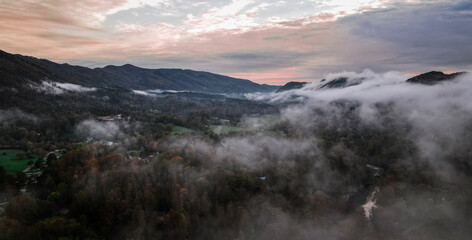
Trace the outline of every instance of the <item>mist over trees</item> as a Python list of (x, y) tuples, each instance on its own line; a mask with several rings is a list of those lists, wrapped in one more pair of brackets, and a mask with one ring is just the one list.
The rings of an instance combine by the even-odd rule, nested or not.
[[(15, 175), (0, 173), (0, 193), (8, 198), (0, 220), (0, 239), (104, 238), (109, 239), (468, 239), (471, 235), (471, 191), (472, 97), (472, 77), (468, 73), (437, 84), (428, 85), (407, 83), (404, 76), (397, 73), (380, 74), (369, 71), (359, 73), (345, 72), (326, 76), (326, 80), (307, 84), (300, 88), (277, 93), (247, 94), (245, 99), (238, 99), (181, 93), (146, 96), (124, 91), (101, 89), (94, 91), (53, 96), (18, 86), (19, 93), (7, 93), (11, 99), (18, 99), (11, 107), (3, 102), (0, 120), (1, 144), (39, 155), (45, 160), (36, 184), (20, 173)], [(210, 129), (215, 124), (244, 130), (219, 134)], [(174, 126), (189, 128), (189, 133), (175, 134)], [(64, 154), (58, 158), (52, 154), (56, 149)], [(26, 194), (19, 190), (26, 186)]]

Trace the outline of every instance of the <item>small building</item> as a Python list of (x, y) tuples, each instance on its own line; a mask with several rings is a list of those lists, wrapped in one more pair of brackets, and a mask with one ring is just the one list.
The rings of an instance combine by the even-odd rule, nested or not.
[(366, 166), (369, 170), (372, 173), (373, 177), (379, 177), (383, 175), (384, 175), (385, 172), (383, 168), (378, 167), (368, 164), (366, 164)]

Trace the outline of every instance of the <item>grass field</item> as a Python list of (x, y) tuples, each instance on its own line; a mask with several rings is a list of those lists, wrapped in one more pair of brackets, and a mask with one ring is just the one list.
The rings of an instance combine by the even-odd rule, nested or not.
[(275, 126), (277, 124), (281, 121), (281, 117), (280, 115), (270, 114), (272, 115), (267, 115), (256, 117), (246, 117), (244, 120), (244, 124), (248, 129), (255, 130), (262, 130), (260, 129), (268, 130), (272, 130)]
[(244, 131), (245, 129), (240, 127), (224, 125), (210, 125), (210, 130), (216, 134), (223, 135), (225, 135), (231, 133), (236, 133)]
[[(22, 171), (28, 167), (27, 163), (32, 160), (34, 161), (38, 158), (36, 157), (35, 157), (31, 159), (27, 159), (26, 157), (22, 159), (20, 159), (15, 155), (19, 152), (22, 152), (22, 150), (8, 149), (2, 149), (4, 150), (0, 150), (0, 166), (4, 166), (6, 174), (14, 174), (18, 172)], [(3, 154), (6, 153), (6, 155)]]
[(191, 133), (192, 131), (193, 130), (183, 127), (179, 126), (175, 126), (172, 130), (171, 135), (181, 135), (187, 133)]

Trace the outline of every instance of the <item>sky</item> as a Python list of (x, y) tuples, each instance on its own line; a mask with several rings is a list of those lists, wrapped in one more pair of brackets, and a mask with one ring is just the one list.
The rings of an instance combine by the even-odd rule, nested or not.
[(434, 70), (450, 72), (472, 69), (472, 1), (448, 0), (303, 0), (299, 1), (235, 0), (212, 0), (204, 1), (170, 0), (0, 0), (0, 49), (9, 52), (49, 59), (57, 62), (92, 67), (130, 63), (144, 68), (180, 68), (207, 71), (251, 80), (260, 83), (280, 85), (290, 81), (316, 81), (331, 72), (372, 70), (378, 72), (396, 71), (409, 75)]

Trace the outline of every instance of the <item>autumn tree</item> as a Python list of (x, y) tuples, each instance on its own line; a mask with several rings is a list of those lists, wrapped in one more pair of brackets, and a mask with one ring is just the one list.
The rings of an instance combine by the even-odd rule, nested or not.
[(36, 201), (28, 195), (24, 194), (11, 198), (5, 210), (6, 215), (11, 218), (17, 220), (21, 223), (25, 225), (29, 225), (33, 224), (36, 220), (38, 212), (38, 207)]
[(54, 153), (50, 153), (47, 157), (47, 164), (49, 164), (56, 161), (57, 159), (56, 155)]
[(23, 159), (25, 157), (25, 153), (23, 152), (18, 152), (17, 154), (16, 152), (16, 157), (20, 159)]

